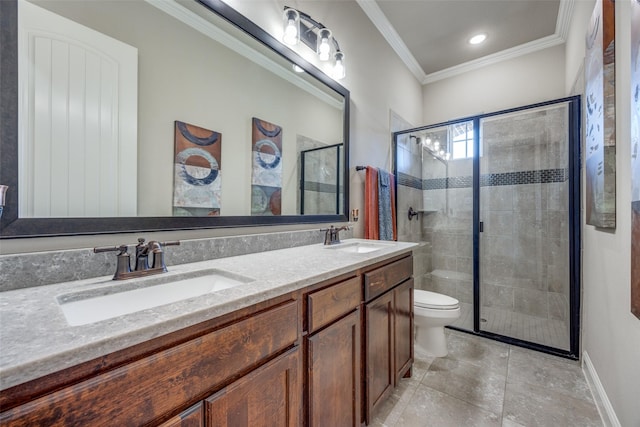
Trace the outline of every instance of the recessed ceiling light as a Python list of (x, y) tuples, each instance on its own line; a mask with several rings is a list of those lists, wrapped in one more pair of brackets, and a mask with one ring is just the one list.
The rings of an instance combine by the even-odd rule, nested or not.
[(469, 39), (469, 43), (475, 45), (479, 44), (485, 41), (487, 37), (487, 35), (483, 33), (482, 34), (478, 34), (474, 36)]

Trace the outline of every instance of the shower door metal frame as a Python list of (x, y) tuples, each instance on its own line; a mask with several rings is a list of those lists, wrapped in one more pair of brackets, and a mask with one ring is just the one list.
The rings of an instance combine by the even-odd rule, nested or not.
[[(474, 132), (473, 181), (473, 299), (473, 331), (451, 326), (449, 328), (496, 340), (502, 342), (575, 360), (579, 359), (580, 318), (581, 260), (580, 256), (581, 234), (580, 206), (581, 198), (580, 176), (581, 170), (581, 98), (579, 95), (469, 117), (401, 131), (393, 133), (394, 159), (394, 172), (397, 177), (397, 140), (400, 135), (422, 131), (438, 127), (444, 127), (463, 122), (473, 122)], [(549, 106), (564, 103), (568, 104), (568, 191), (569, 269), (569, 351), (486, 331), (480, 329), (480, 232), (480, 121), (485, 118)], [(396, 178), (396, 195), (398, 182)]]

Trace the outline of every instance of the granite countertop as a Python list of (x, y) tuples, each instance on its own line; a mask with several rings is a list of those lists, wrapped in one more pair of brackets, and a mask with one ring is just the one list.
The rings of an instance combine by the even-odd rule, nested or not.
[[(366, 253), (351, 253), (318, 244), (257, 253), (173, 266), (168, 273), (145, 278), (114, 282), (109, 276), (10, 291), (0, 293), (0, 391), (8, 388), (81, 363), (278, 296), (409, 251), (418, 244), (405, 242), (380, 242), (381, 249)], [(252, 281), (242, 285), (152, 308), (80, 326), (69, 326), (58, 302), (58, 296), (77, 292), (98, 294), (116, 285), (153, 280), (164, 282), (183, 279), (200, 271), (211, 269)], [(342, 247), (357, 242), (371, 243), (376, 241), (356, 239), (343, 240)]]

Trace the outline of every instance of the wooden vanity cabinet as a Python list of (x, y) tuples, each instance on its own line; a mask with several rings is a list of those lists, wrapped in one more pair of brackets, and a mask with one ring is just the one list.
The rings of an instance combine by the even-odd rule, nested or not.
[(364, 350), (364, 388), (363, 415), (366, 425), (370, 423), (374, 413), (381, 403), (386, 400), (402, 377), (409, 376), (413, 360), (413, 270), (413, 261), (411, 255), (364, 273), (364, 293), (365, 297), (363, 331), (365, 339)]
[[(156, 342), (157, 349), (148, 354), (148, 343), (141, 344), (145, 353), (119, 363), (115, 366), (62, 387), (56, 387), (16, 406), (12, 405), (11, 389), (3, 391), (3, 411), (0, 415), (0, 426), (55, 426), (60, 425), (127, 426), (157, 425), (164, 421), (167, 426), (234, 425), (221, 423), (210, 415), (210, 411), (245, 413), (255, 416), (255, 410), (263, 415), (282, 415), (279, 411), (285, 407), (287, 423), (267, 425), (299, 425), (302, 389), (298, 354), (300, 330), (299, 305), (298, 300), (290, 300), (261, 310), (253, 308), (232, 315), (238, 318), (229, 324), (206, 326), (197, 325), (174, 336), (175, 342), (169, 345), (163, 338)], [(55, 373), (55, 379), (44, 380), (52, 383), (65, 381), (67, 375), (74, 376), (76, 371), (84, 369), (84, 364), (65, 372)], [(261, 395), (241, 396), (249, 388), (256, 386), (263, 390)], [(29, 389), (40, 386), (37, 380), (22, 387)], [(193, 333), (193, 328), (202, 329), (197, 336), (184, 339)], [(199, 409), (203, 399), (207, 399), (203, 411)], [(137, 351), (128, 348), (129, 355)], [(18, 395), (24, 390), (18, 386)]]
[(394, 289), (394, 329), (395, 371), (395, 383), (396, 387), (402, 377), (410, 376), (413, 361), (414, 341), (414, 323), (413, 310), (414, 302), (413, 297), (414, 281), (410, 278)]
[(0, 392), (0, 426), (58, 426), (62, 425), (196, 427), (214, 426), (247, 427), (287, 427), (304, 426), (358, 427), (371, 421), (373, 412), (393, 390), (400, 378), (409, 374), (413, 358), (413, 300), (412, 257), (407, 254), (259, 303), (101, 357)]
[(203, 402), (198, 402), (198, 403), (179, 414), (162, 423), (159, 427), (204, 427), (204, 407)]
[(307, 295), (307, 324), (308, 334), (305, 339), (306, 357), (306, 365), (307, 425), (321, 427), (355, 427), (361, 425), (361, 325), (360, 306), (362, 299), (361, 277), (357, 276)]

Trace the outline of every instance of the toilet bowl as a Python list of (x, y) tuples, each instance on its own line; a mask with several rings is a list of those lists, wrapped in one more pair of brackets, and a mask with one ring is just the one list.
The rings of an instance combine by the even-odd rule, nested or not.
[(449, 296), (429, 291), (419, 290), (414, 290), (414, 323), (416, 331), (415, 338), (415, 344), (420, 347), (428, 354), (438, 357), (445, 357), (448, 353), (446, 339), (443, 327), (451, 324), (460, 317), (460, 308), (458, 300)]

